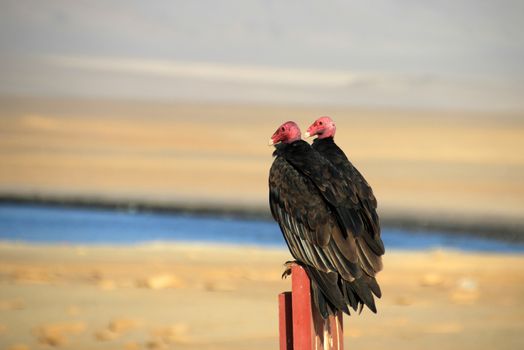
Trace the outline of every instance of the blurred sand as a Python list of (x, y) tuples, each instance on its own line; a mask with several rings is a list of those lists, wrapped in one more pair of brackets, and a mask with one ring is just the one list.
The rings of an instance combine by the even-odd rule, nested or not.
[(305, 129), (318, 115), (331, 115), (338, 123), (337, 140), (372, 185), (377, 195), (382, 213), (389, 216), (407, 213), (412, 216), (429, 215), (441, 220), (460, 218), (524, 223), (524, 114), (370, 110), (366, 109), (262, 107), (258, 106), (196, 105), (127, 101), (9, 98), (0, 98), (0, 192), (4, 194), (29, 194), (99, 198), (115, 198), (181, 204), (214, 204), (267, 209), (267, 175), (272, 159), (272, 149), (266, 146), (267, 140), (282, 121), (294, 119)]
[[(2, 243), (0, 247), (0, 349), (13, 349), (278, 349), (277, 294), (290, 288), (290, 280), (280, 280), (283, 262), (290, 258), (287, 251), (224, 246), (172, 245), (158, 244), (128, 247), (88, 247), (29, 245)], [(518, 349), (524, 347), (524, 256), (479, 254), (444, 251), (415, 252), (393, 251), (385, 255), (385, 270), (378, 276), (384, 296), (379, 302), (379, 315), (366, 311), (360, 316), (345, 317), (346, 349)]]

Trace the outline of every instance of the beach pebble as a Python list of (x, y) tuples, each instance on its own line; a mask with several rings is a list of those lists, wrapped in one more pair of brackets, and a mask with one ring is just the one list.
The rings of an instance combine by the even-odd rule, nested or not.
[(37, 338), (39, 343), (44, 345), (55, 346), (61, 346), (65, 344), (66, 342), (66, 338), (64, 334), (60, 332), (56, 331), (46, 330), (41, 330)]
[(138, 328), (140, 326), (141, 322), (135, 319), (127, 318), (122, 318), (120, 319), (115, 319), (109, 322), (108, 329), (109, 331), (119, 334)]
[(119, 334), (112, 331), (108, 329), (101, 329), (103, 330), (96, 331), (94, 334), (95, 339), (99, 341), (108, 341), (116, 339), (119, 337)]
[(168, 349), (167, 344), (165, 344), (162, 340), (158, 339), (151, 339), (153, 340), (149, 340), (146, 344), (147, 349), (157, 350), (158, 349)]
[(204, 285), (204, 289), (208, 291), (217, 292), (228, 291), (232, 291), (236, 290), (236, 286), (232, 283), (227, 281), (206, 281)]
[(155, 289), (155, 290), (159, 289), (172, 288), (180, 288), (186, 286), (180, 279), (173, 275), (169, 274), (162, 274), (160, 275), (156, 275), (145, 279), (137, 280), (137, 286), (145, 288)]
[(458, 280), (456, 284), (456, 288), (450, 293), (450, 299), (453, 303), (458, 304), (466, 305), (468, 304), (472, 304), (478, 299), (480, 294), (478, 290), (478, 285), (476, 281), (471, 278), (465, 277)]
[(106, 279), (102, 279), (97, 282), (97, 287), (103, 290), (109, 291), (110, 290), (114, 290), (116, 287), (116, 283), (112, 280)]
[(89, 278), (95, 281), (99, 281), (99, 280), (103, 279), (103, 274), (100, 270), (96, 269), (94, 270), (92, 270), (89, 276)]
[(13, 280), (18, 283), (23, 283), (42, 284), (51, 282), (53, 278), (47, 271), (32, 269), (19, 269), (10, 274)]
[(460, 279), (457, 282), (457, 286), (460, 290), (473, 292), (476, 291), (477, 291), (478, 287), (477, 283), (474, 279), (465, 277)]
[(173, 325), (154, 329), (151, 333), (154, 338), (162, 340), (165, 344), (182, 343), (189, 343), (189, 338), (187, 334), (188, 332), (188, 325), (181, 323)]
[(43, 325), (36, 330), (36, 334), (39, 342), (42, 344), (53, 346), (60, 346), (64, 345), (67, 341), (67, 336), (73, 335), (77, 335), (83, 333), (86, 327), (83, 322), (72, 322), (70, 323), (59, 323)]
[(412, 298), (409, 297), (404, 295), (400, 295), (402, 296), (397, 296), (394, 300), (395, 304), (404, 306), (411, 305), (413, 302)]
[(420, 285), (426, 287), (430, 287), (442, 285), (444, 282), (444, 280), (442, 276), (438, 274), (434, 273), (427, 273), (422, 277), (420, 281)]

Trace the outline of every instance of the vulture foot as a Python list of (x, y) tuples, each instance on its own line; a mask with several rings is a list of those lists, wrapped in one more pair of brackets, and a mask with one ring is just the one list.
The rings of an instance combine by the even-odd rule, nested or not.
[(292, 271), (292, 267), (295, 265), (299, 265), (300, 264), (296, 261), (286, 261), (284, 264), (285, 268), (284, 272), (282, 274), (281, 278), (284, 279), (291, 275)]

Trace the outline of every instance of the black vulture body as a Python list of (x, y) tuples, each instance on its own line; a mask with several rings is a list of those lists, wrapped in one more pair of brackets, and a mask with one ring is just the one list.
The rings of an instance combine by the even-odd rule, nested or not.
[[(380, 298), (381, 292), (374, 275), (382, 268), (381, 255), (385, 252), (381, 239), (375, 200), (369, 187), (369, 193), (365, 191), (367, 183), (360, 174), (349, 173), (343, 168), (331, 161), (304, 141), (299, 140), (288, 144), (278, 144), (274, 153), (275, 159), (269, 173), (270, 206), (273, 217), (278, 223), (292, 255), (306, 270), (312, 282), (312, 291), (313, 301), (324, 319), (338, 310), (349, 314), (349, 308), (360, 309), (365, 305), (375, 313), (376, 309), (373, 294)], [(354, 181), (359, 174), (363, 182)]]
[[(347, 180), (354, 184), (354, 188), (360, 201), (359, 206), (359, 213), (365, 226), (365, 234), (371, 235), (376, 245), (382, 247), (377, 251), (380, 255), (384, 255), (384, 247), (380, 235), (380, 229), (379, 218), (377, 212), (377, 201), (374, 195), (371, 187), (360, 172), (353, 165), (342, 150), (337, 146), (332, 137), (320, 139), (315, 139), (311, 147), (322, 155), (326, 159), (336, 168), (343, 173)], [(380, 269), (375, 271), (377, 273)]]

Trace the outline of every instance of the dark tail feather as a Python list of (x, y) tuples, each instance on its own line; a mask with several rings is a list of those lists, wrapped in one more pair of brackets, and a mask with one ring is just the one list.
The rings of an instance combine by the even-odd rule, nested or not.
[(379, 298), (381, 297), (381, 291), (376, 279), (365, 274), (351, 282), (348, 282), (335, 273), (326, 273), (315, 269), (307, 265), (303, 265), (311, 281), (311, 288), (312, 302), (319, 311), (319, 312), (325, 320), (329, 315), (333, 315), (338, 309), (349, 315), (349, 307), (360, 313), (365, 304), (372, 312), (377, 313), (376, 307), (373, 294)]
[(373, 295), (374, 293), (377, 297), (381, 297), (381, 292), (379, 287), (376, 281), (373, 277), (366, 276), (362, 276), (362, 277), (351, 282), (344, 281), (348, 303), (356, 312), (360, 305), (359, 314), (362, 310), (362, 306), (365, 305), (373, 312), (376, 313), (377, 311)]
[(374, 277), (368, 277), (368, 284), (371, 289), (373, 293), (376, 297), (381, 298), (382, 295), (380, 287)]
[(335, 273), (326, 273), (315, 269), (306, 265), (303, 265), (311, 281), (311, 285), (313, 302), (318, 309), (323, 318), (327, 318), (330, 314), (334, 314), (337, 309), (349, 314), (349, 311), (346, 299), (338, 283), (339, 279), (339, 275)]
[(358, 305), (359, 305), (359, 301), (356, 297), (356, 295), (349, 290), (348, 291), (347, 284), (348, 282), (342, 279), (340, 281), (340, 286), (343, 292), (344, 296), (345, 299), (349, 307), (350, 307), (354, 310), (357, 311)]
[(335, 313), (332, 307), (329, 302), (324, 296), (316, 282), (312, 280), (311, 285), (312, 299), (313, 303), (319, 312), (323, 319), (327, 319), (330, 315)]

